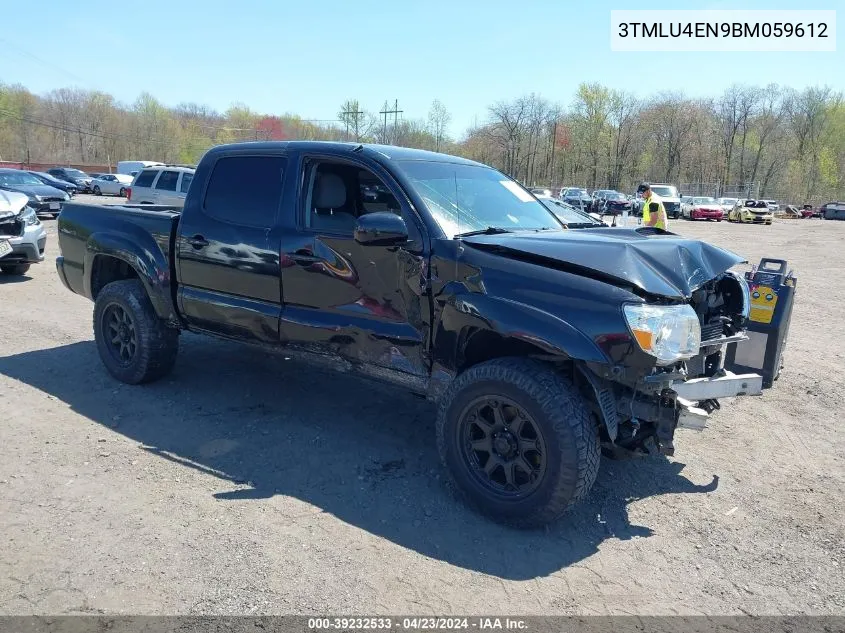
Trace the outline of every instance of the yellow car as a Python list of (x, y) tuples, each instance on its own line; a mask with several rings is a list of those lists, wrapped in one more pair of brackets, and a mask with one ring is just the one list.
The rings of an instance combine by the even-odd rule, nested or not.
[(744, 202), (740, 202), (728, 213), (728, 221), (733, 222), (762, 224), (771, 225), (775, 216), (765, 201), (745, 200)]

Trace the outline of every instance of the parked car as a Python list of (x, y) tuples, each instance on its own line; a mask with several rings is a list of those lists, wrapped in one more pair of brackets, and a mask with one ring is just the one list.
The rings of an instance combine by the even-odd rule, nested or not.
[(47, 170), (47, 173), (56, 178), (75, 184), (81, 193), (89, 193), (91, 190), (91, 176), (78, 169), (67, 167), (55, 167)]
[(779, 211), (780, 207), (779, 202), (775, 200), (762, 200), (762, 202), (766, 203), (768, 207), (773, 213), (777, 213)]
[(721, 222), (724, 217), (724, 212), (720, 204), (713, 197), (693, 197), (692, 202), (683, 207), (683, 217), (690, 220), (697, 220), (701, 219), (714, 220)]
[(177, 166), (154, 166), (145, 169), (136, 175), (126, 193), (128, 199), (139, 204), (149, 204), (175, 206), (181, 207), (184, 203), (195, 172), (192, 168)]
[(600, 213), (607, 195), (617, 192), (610, 190), (594, 190), (591, 195), (591, 202), (588, 211)]
[(572, 187), (564, 190), (560, 198), (565, 202), (576, 208), (590, 211), (592, 200), (591, 196), (587, 193), (586, 189)]
[(536, 196), (544, 196), (551, 197), (552, 193), (550, 189), (539, 187), (534, 187), (529, 190)]
[(76, 185), (69, 182), (58, 179), (45, 172), (28, 171), (29, 173), (42, 182), (42, 183), (65, 192), (66, 193), (71, 196), (75, 195), (79, 189)]
[(820, 212), (823, 218), (829, 220), (845, 220), (845, 202), (831, 202), (821, 206)]
[(125, 197), (129, 187), (133, 181), (133, 177), (128, 175), (120, 174), (105, 174), (95, 178), (92, 182), (92, 188), (94, 195), (115, 195), (121, 197)]
[(65, 192), (45, 184), (39, 179), (26, 171), (14, 169), (0, 168), (0, 189), (22, 193), (28, 197), (28, 206), (38, 213), (58, 215), (64, 202), (70, 199), (69, 195)]
[[(68, 203), (59, 218), (58, 276), (70, 290), (93, 300), (95, 344), (103, 364), (116, 379), (133, 385), (167, 376), (176, 361), (180, 329), (258, 344), (291, 357), (394, 383), (437, 402), (436, 446), (456, 486), (478, 510), (519, 527), (547, 524), (588, 493), (598, 473), (601, 445), (620, 453), (673, 453), (675, 428), (702, 428), (722, 397), (761, 394), (763, 376), (722, 371), (728, 337), (743, 337), (751, 302), (745, 277), (729, 269), (745, 259), (716, 246), (643, 227), (636, 229), (564, 229), (541, 201), (501, 172), (466, 159), (406, 148), (309, 142), (261, 142), (217, 146), (205, 152), (182, 207), (108, 207)], [(359, 194), (361, 182), (378, 182), (394, 195), (391, 203), (366, 203)]]
[(43, 261), (47, 238), (46, 232), (35, 211), (29, 204), (29, 198), (26, 194), (14, 191), (0, 190), (0, 272), (7, 275), (24, 275), (30, 268), (31, 264)]
[(800, 214), (802, 218), (822, 218), (821, 207), (817, 208), (810, 204), (805, 204), (800, 210)]
[(749, 199), (738, 203), (730, 212), (728, 216), (728, 221), (732, 222), (762, 224), (772, 225), (774, 217), (773, 213), (765, 201)]
[(717, 199), (717, 203), (722, 209), (725, 215), (729, 213), (740, 200), (736, 198), (722, 197)]
[(660, 198), (663, 204), (667, 217), (676, 218), (680, 217), (681, 209), (681, 199), (677, 189), (674, 185), (666, 184), (658, 184), (652, 183), (651, 188), (652, 194)]
[(619, 192), (614, 192), (605, 193), (600, 206), (596, 212), (601, 216), (608, 215), (616, 216), (621, 215), (626, 211), (631, 213), (633, 206), (626, 196)]

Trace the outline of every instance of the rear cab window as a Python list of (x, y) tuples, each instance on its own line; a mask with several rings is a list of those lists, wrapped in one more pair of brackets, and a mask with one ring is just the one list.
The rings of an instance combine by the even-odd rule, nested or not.
[(209, 180), (203, 203), (203, 210), (209, 216), (228, 223), (259, 227), (267, 227), (273, 224), (280, 204), (287, 159), (283, 156), (269, 155), (263, 156), (247, 155), (223, 157), (216, 162)]

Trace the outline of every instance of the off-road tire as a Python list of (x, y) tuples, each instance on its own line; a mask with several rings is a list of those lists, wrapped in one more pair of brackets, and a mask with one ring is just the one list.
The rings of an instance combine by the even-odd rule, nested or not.
[[(95, 304), (93, 319), (95, 339), (100, 357), (107, 370), (117, 379), (128, 384), (139, 384), (151, 382), (162, 378), (170, 372), (175, 362), (178, 350), (178, 330), (168, 327), (164, 321), (159, 319), (140, 280), (122, 280), (107, 284), (98, 294)], [(121, 364), (110, 351), (104, 324), (104, 313), (111, 305), (116, 305), (128, 312), (134, 322), (135, 335), (137, 339), (136, 351), (128, 364)]]
[(0, 270), (3, 274), (10, 275), (24, 275), (29, 271), (31, 264), (26, 263), (24, 264), (6, 265), (0, 266)]
[[(542, 362), (524, 358), (501, 358), (475, 365), (458, 376), (446, 391), (440, 403), (436, 424), (438, 451), (454, 484), (470, 506), (500, 522), (523, 528), (540, 527), (557, 519), (573, 505), (587, 495), (597, 476), (600, 460), (600, 446), (598, 429), (590, 415), (586, 401), (570, 381)], [(463, 454), (459, 416), (473, 399), (489, 394), (502, 396), (514, 401), (535, 420), (542, 433), (547, 450), (545, 471), (538, 487), (523, 497), (505, 499), (493, 493), (477, 481)]]

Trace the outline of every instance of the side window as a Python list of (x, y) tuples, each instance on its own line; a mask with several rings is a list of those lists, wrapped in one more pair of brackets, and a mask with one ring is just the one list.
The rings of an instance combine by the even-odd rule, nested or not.
[(179, 176), (179, 172), (167, 170), (162, 172), (155, 186), (156, 190), (176, 191), (177, 184)]
[(180, 193), (187, 193), (193, 178), (194, 173), (186, 172), (182, 172), (182, 179), (180, 187)]
[(381, 212), (391, 212), (402, 216), (406, 223), (409, 233), (409, 238), (412, 243), (411, 250), (422, 248), (422, 235), (413, 218), (405, 216), (398, 201), (381, 179), (369, 170), (342, 163), (320, 162), (307, 171), (305, 184), (306, 196), (305, 226), (309, 229), (349, 235), (353, 234), (359, 217), (370, 213)]
[(144, 170), (138, 175), (134, 184), (135, 187), (151, 187), (154, 179), (158, 172), (154, 170)]
[(237, 224), (262, 227), (270, 226), (274, 221), (281, 197), (286, 163), (286, 158), (281, 156), (232, 156), (219, 159), (213, 169), (205, 195), (203, 206), (207, 214), (220, 220)]

